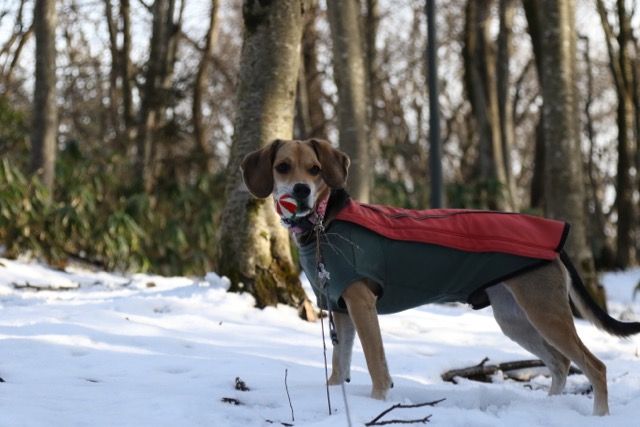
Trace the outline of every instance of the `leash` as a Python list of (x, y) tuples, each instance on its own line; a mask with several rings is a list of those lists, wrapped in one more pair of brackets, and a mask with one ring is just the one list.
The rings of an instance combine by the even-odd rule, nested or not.
[[(320, 297), (320, 307), (324, 306), (323, 299), (323, 295), (326, 300), (326, 308), (328, 315), (329, 336), (333, 345), (335, 346), (339, 345), (330, 299), (329, 288), (330, 273), (325, 269), (324, 259), (320, 239), (325, 233), (323, 222), (324, 216), (324, 209), (321, 213), (316, 213), (315, 233), (316, 235), (316, 253), (318, 282), (320, 289), (319, 295)], [(323, 353), (325, 368), (325, 381), (329, 415), (332, 414), (331, 402), (329, 388), (328, 375), (327, 349), (325, 335), (324, 321), (321, 315), (321, 324), (323, 348)], [(348, 427), (352, 425), (344, 381), (341, 386), (348, 424)]]
[[(318, 214), (317, 217), (317, 221), (315, 225), (316, 243), (317, 277), (320, 290), (319, 294), (320, 298), (320, 308), (324, 305), (323, 300), (323, 294), (326, 289), (327, 304), (326, 304), (329, 315), (329, 327), (331, 330), (331, 324), (333, 323), (328, 290), (328, 283), (330, 275), (326, 270), (324, 264), (324, 260), (321, 248), (320, 238), (324, 233), (323, 216)], [(329, 379), (328, 373), (327, 350), (325, 335), (324, 321), (323, 316), (320, 316), (321, 324), (323, 351), (325, 374), (325, 383), (329, 415), (332, 414), (331, 402), (328, 379)]]

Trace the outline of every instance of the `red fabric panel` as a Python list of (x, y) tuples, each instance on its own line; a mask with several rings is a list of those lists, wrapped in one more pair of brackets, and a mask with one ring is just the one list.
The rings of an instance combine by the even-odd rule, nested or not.
[(456, 209), (410, 210), (378, 205), (363, 204), (351, 199), (336, 219), (358, 224), (388, 238), (405, 241), (414, 241), (435, 244), (471, 252), (498, 252), (549, 260), (556, 258), (564, 243), (569, 227), (568, 223), (523, 214), (487, 211)]

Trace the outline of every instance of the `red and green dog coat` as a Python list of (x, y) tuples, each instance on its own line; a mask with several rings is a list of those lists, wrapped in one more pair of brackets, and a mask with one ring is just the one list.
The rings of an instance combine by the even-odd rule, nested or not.
[[(340, 297), (345, 289), (356, 280), (367, 278), (381, 286), (376, 308), (379, 314), (392, 313), (434, 302), (465, 302), (476, 308), (486, 307), (489, 303), (484, 289), (558, 257), (569, 231), (568, 223), (522, 214), (472, 210), (440, 209), (418, 211), (367, 204), (350, 200), (320, 237), (325, 267), (330, 276), (328, 283), (329, 299), (333, 310), (346, 312), (346, 307)], [(320, 295), (317, 273), (316, 244), (314, 240), (299, 247), (301, 264), (312, 285), (320, 306), (327, 309), (325, 294)]]

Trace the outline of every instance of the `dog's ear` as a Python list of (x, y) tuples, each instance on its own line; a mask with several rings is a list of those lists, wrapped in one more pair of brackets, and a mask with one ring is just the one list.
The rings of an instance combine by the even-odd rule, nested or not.
[(332, 147), (329, 141), (313, 139), (310, 142), (322, 166), (322, 177), (331, 189), (343, 189), (346, 185), (350, 161), (349, 157), (344, 153)]
[(247, 154), (243, 159), (240, 166), (244, 182), (251, 194), (258, 198), (267, 198), (273, 191), (274, 184), (273, 173), (273, 161), (276, 153), (281, 142), (280, 140), (275, 140), (268, 145), (260, 149)]

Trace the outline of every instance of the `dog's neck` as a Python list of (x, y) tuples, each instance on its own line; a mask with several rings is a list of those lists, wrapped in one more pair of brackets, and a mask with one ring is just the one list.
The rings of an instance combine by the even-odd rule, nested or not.
[(333, 217), (342, 209), (349, 199), (349, 196), (344, 189), (333, 190), (318, 203), (314, 211), (305, 217), (294, 220), (285, 218), (281, 218), (281, 223), (293, 233), (299, 245), (307, 242), (313, 233), (315, 227), (318, 222), (322, 221), (325, 227), (329, 224)]

